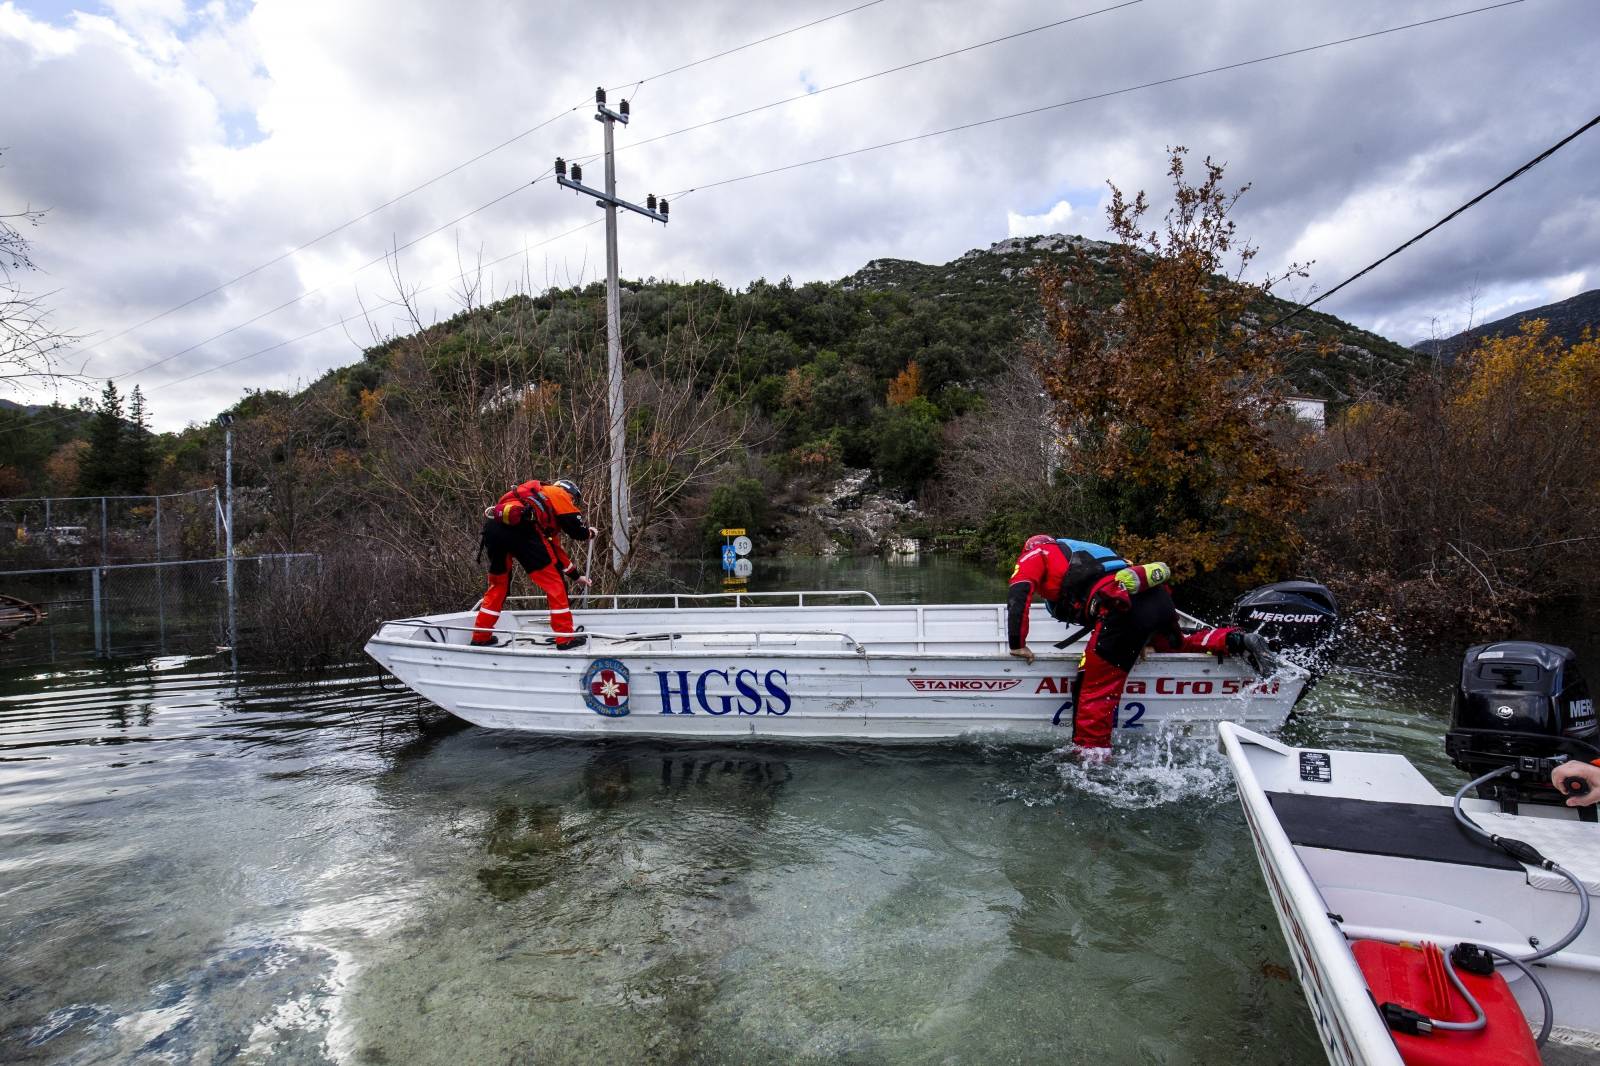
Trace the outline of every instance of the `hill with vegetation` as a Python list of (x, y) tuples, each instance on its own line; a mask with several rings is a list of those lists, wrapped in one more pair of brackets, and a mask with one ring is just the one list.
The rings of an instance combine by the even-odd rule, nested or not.
[[(1068, 235), (1012, 238), (937, 265), (886, 257), (834, 282), (755, 281), (741, 290), (710, 282), (633, 281), (625, 285), (622, 307), (629, 366), (718, 393), (728, 419), (740, 420), (750, 443), (744, 470), (725, 476), (720, 511), (760, 524), (785, 483), (823, 480), (849, 469), (871, 469), (879, 484), (904, 495), (917, 495), (947, 464), (953, 425), (982, 419), (1005, 389), (1014, 393), (1043, 320), (1038, 290), (1041, 270), (1065, 270), (1076, 255), (1102, 265), (1110, 245)], [(299, 396), (254, 393), (235, 409), (244, 422), (297, 412), (292, 420), (305, 438), (356, 457), (372, 444), (361, 432), (382, 396), (396, 393), (396, 353), (421, 344), (434, 376), (465, 370), (499, 380), (498, 390), (573, 384), (580, 361), (603, 353), (604, 291), (597, 283), (479, 306), (369, 349), (357, 363), (330, 371)], [(1307, 340), (1303, 354), (1286, 365), (1291, 390), (1337, 403), (1388, 387), (1418, 362), (1418, 354), (1330, 316), (1309, 312), (1294, 321)], [(90, 406), (25, 408), (8, 403), (0, 412), (0, 472), (14, 490), (71, 495), (86, 487), (64, 483), (94, 463), (83, 447), (94, 421)], [(150, 490), (176, 491), (214, 480), (214, 428), (201, 426), (155, 440)], [(1253, 321), (1268, 323), (1293, 306), (1269, 297), (1253, 310)], [(1101, 301), (1117, 300), (1115, 275), (1106, 269)], [(704, 510), (712, 501), (704, 494), (680, 503)]]
[(1411, 346), (1414, 351), (1450, 362), (1462, 353), (1475, 348), (1486, 340), (1517, 335), (1525, 322), (1543, 320), (1547, 325), (1546, 335), (1570, 345), (1580, 342), (1588, 330), (1600, 334), (1600, 289), (1595, 289), (1559, 302), (1529, 309), (1462, 332), (1448, 338), (1423, 340)]

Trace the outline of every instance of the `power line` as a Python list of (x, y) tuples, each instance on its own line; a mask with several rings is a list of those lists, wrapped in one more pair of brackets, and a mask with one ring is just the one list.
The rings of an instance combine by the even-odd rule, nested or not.
[[(699, 184), (669, 195), (673, 198), (679, 198), (697, 191), (745, 181), (878, 150), (932, 138), (992, 124), (1029, 116), (1080, 104), (1180, 82), (1214, 74), (1247, 67), (1286, 58), (1405, 31), (1516, 5), (1525, 0), (1501, 0), (1501, 2), (1450, 14), (1412, 22), (1372, 32), (1356, 35), (1223, 65), (1124, 87), (991, 117), (859, 148), (844, 151), (816, 158), (737, 176)], [(520, 184), (517, 188), (476, 209), (467, 215), (474, 214), (524, 188)], [(152, 367), (200, 346), (198, 344), (182, 351), (132, 373), (141, 373)], [(249, 321), (254, 322), (303, 298), (311, 293), (307, 293)], [(413, 240), (401, 247), (408, 247), (420, 240), (454, 224), (453, 222), (437, 228)], [(996, 39), (998, 41), (1048, 28), (1052, 24)], [(254, 356), (248, 356), (217, 367), (212, 369), (222, 369)], [(984, 45), (978, 44), (946, 54), (952, 55)], [(387, 254), (366, 264), (360, 269), (364, 269), (386, 258)], [(1102, 12), (1097, 11), (1074, 17), (1081, 18)], [(937, 57), (907, 65), (920, 65)], [(875, 77), (891, 71), (887, 71), (864, 77)], [(676, 132), (680, 134), (696, 127), (690, 127)], [(548, 175), (540, 175), (536, 182)], [(172, 382), (158, 387), (164, 388)], [(1114, 7), (1101, 10), (1114, 10)], [(663, 138), (652, 138), (657, 141)], [(1124, 4), (1116, 6), (1128, 6)]]
[[(160, 391), (239, 364), (327, 331), (360, 319), (366, 315), (364, 311), (325, 324), (289, 340), (278, 342), (258, 350), (217, 365), (200, 370), (181, 378), (153, 387), (150, 391)], [(596, 219), (479, 265), (471, 272), (464, 271), (456, 276), (419, 288), (411, 295), (419, 295), (452, 281), (464, 280), (469, 274), (525, 254), (534, 249), (554, 242), (597, 224), (604, 219)]]
[(668, 195), (672, 198), (679, 198), (689, 193), (753, 179), (901, 145), (1103, 99), (1313, 52), (1520, 4), (1525, 0), (1504, 0), (1498, 3), (1357, 35), (1107, 91), (991, 117), (742, 175), (699, 184)]
[[(587, 107), (590, 102), (587, 98), (483, 151), (300, 244), (186, 300), (125, 328), (78, 351), (87, 353), (194, 304), (291, 257), (466, 168), (522, 140), (568, 114)], [(853, 7), (657, 73), (638, 80), (637, 85), (667, 77), (736, 53), (874, 6), (886, 0), (869, 0)]]
[[(834, 90), (851, 86), (994, 45), (1010, 41), (1141, 3), (1144, 0), (1125, 0), (1121, 3), (1025, 29), (843, 81), (691, 125), (677, 130), (630, 143), (617, 151), (632, 149), (795, 102), (815, 97)], [(595, 157), (582, 159), (585, 164)]]
[[(160, 391), (245, 362), (363, 318), (365, 311), (324, 324), (292, 338), (275, 343), (225, 362), (211, 366), (181, 378), (154, 386), (150, 392)], [(595, 219), (481, 264), (474, 268), (474, 272), (493, 266), (564, 238), (598, 224), (603, 219)], [(453, 281), (464, 280), (469, 272), (464, 271), (457, 275), (417, 289), (412, 295), (418, 295)], [(40, 427), (56, 424), (81, 416), (83, 412), (73, 410), (55, 418), (30, 424)]]
[(562, 111), (508, 139), (350, 219), (335, 226), (293, 248), (259, 264), (193, 297), (123, 329), (81, 351), (87, 353), (194, 304), (299, 253), (444, 179), (542, 129), (558, 119), (580, 108), (581, 104)]
[[(623, 146), (619, 151), (661, 141), (704, 128), (813, 97), (833, 90), (858, 84), (997, 44), (1014, 40), (1137, 4), (1144, 0), (1125, 0), (1117, 4), (1011, 33), (829, 85), (810, 92), (780, 99)], [(322, 291), (324, 287), (320, 286), (304, 292), (247, 320), (138, 368), (114, 376), (106, 380), (122, 380), (142, 374), (270, 316)], [(395, 251), (403, 250), (460, 222), (508, 198), (527, 186), (519, 186), (456, 218), (422, 234), (396, 249), (392, 249), (352, 271), (352, 276), (382, 261)], [(643, 83), (734, 52), (861, 9), (857, 7), (749, 44), (671, 70), (636, 83), (635, 87)], [(529, 184), (536, 184), (550, 175), (547, 171)], [(598, 156), (583, 157), (586, 164)], [(871, 0), (879, 4), (885, 0)]]
[[(208, 338), (169, 354), (135, 370), (128, 371), (104, 380), (120, 380), (146, 372), (289, 307), (323, 290), (327, 286), (321, 286), (301, 292), (294, 297)], [(463, 214), (407, 241), (368, 261), (349, 273), (351, 277), (432, 236), (509, 198), (549, 176), (547, 171), (526, 185), (522, 184)]]
[(1470, 199), (1433, 224), (1378, 259), (1311, 301), (1298, 306), (1270, 325), (1269, 330), (1281, 325), (1329, 297), (1435, 231), (1519, 177), (1589, 130), (1600, 124), (1600, 115), (1596, 115), (1580, 127), (1534, 157), (1490, 187)]
[(780, 38), (874, 6), (885, 0), (868, 0), (856, 6), (770, 35), (670, 69), (634, 82), (624, 82), (611, 87), (610, 92), (632, 85), (635, 90), (647, 82), (660, 79)]

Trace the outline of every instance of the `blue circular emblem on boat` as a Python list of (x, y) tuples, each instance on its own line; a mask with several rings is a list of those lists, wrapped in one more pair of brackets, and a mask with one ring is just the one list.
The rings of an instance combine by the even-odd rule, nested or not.
[(608, 717), (620, 717), (628, 715), (629, 681), (629, 671), (621, 661), (609, 658), (593, 660), (582, 677), (582, 689), (587, 706), (596, 713)]

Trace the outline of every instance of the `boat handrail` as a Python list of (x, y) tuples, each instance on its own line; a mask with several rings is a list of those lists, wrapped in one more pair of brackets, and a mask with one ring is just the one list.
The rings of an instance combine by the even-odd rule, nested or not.
[[(847, 632), (838, 630), (796, 629), (767, 630), (723, 627), (687, 627), (675, 626), (653, 633), (617, 633), (584, 629), (582, 635), (594, 640), (614, 642), (667, 640), (669, 649), (676, 650), (678, 641), (686, 635), (737, 635), (754, 637), (754, 644), (759, 647), (765, 638), (780, 637), (838, 637), (858, 655), (866, 655), (866, 646)], [(414, 625), (420, 628), (441, 633), (457, 632), (470, 634), (478, 632), (475, 626), (444, 624), (428, 618), (406, 618), (387, 621), (385, 625)], [(561, 634), (547, 627), (519, 626), (517, 630), (501, 634), (512, 638), (529, 637), (534, 639), (553, 638)]]
[[(874, 594), (865, 590), (820, 590), (809, 590), (748, 592), (750, 591), (701, 593), (639, 593), (579, 594), (579, 610), (588, 607), (593, 601), (610, 601), (610, 607), (605, 609), (619, 609), (619, 601), (638, 601), (669, 602), (676, 609), (685, 601), (704, 601), (733, 599), (735, 608), (744, 606), (744, 600), (784, 598), (798, 598), (797, 606), (804, 607), (807, 596), (832, 598), (859, 597), (872, 606), (882, 606)], [(506, 603), (544, 601), (545, 596), (538, 594), (507, 597)]]

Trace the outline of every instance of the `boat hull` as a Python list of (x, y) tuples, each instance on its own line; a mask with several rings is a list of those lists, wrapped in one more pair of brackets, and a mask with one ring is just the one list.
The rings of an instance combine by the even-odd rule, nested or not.
[[(563, 652), (541, 647), (469, 648), (450, 640), (456, 629), (440, 626), (430, 635), (423, 619), (387, 624), (368, 645), (367, 652), (401, 681), (446, 711), (482, 727), (558, 734), (890, 741), (927, 741), (996, 733), (1058, 742), (1072, 731), (1072, 680), (1077, 671), (1078, 648), (1041, 655), (1032, 666), (1006, 655), (999, 637), (984, 629), (983, 651), (938, 629), (941, 608), (918, 608), (920, 635), (891, 632), (877, 616), (846, 618), (856, 633), (880, 628), (883, 639), (859, 641), (836, 632), (788, 632), (781, 643), (764, 634), (661, 634), (662, 639), (595, 641), (588, 648)], [(1274, 727), (1284, 721), (1303, 685), (1303, 676), (1260, 680), (1236, 660), (1193, 654), (1150, 655), (1132, 671), (1117, 718), (1117, 735), (1129, 736), (1165, 728), (1211, 728), (1221, 719)], [(681, 616), (600, 620), (641, 630), (681, 620)], [(993, 608), (954, 608), (994, 626)]]

